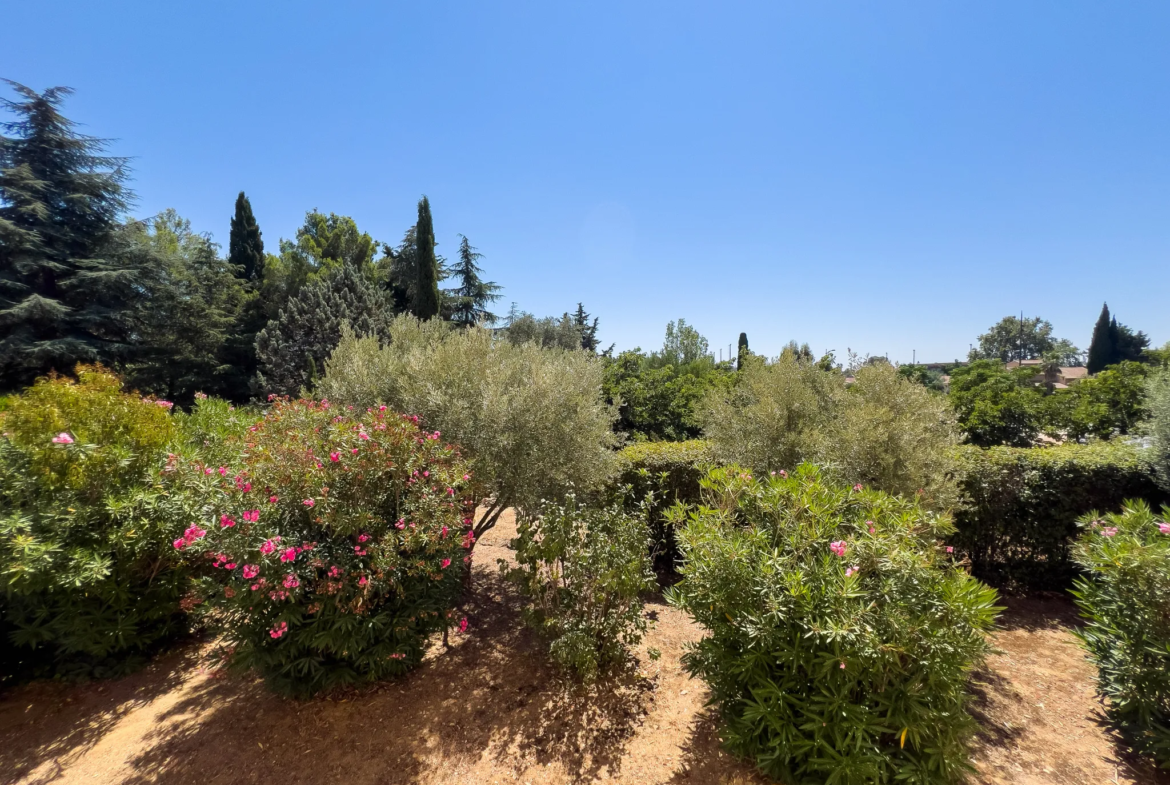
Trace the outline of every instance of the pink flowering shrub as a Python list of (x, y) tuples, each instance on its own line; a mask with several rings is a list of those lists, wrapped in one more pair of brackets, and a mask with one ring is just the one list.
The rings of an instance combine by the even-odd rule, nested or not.
[(1143, 500), (1126, 501), (1121, 512), (1102, 516), (1093, 511), (1080, 519), (1081, 533), (1073, 549), (1073, 560), (1085, 573), (1076, 582), (1073, 594), (1087, 624), (1075, 631), (1098, 669), (1097, 687), (1111, 724), (1140, 752), (1152, 756), (1162, 767), (1170, 767), (1170, 507), (1163, 507), (1159, 516)]
[(667, 596), (705, 628), (707, 634), (684, 655), (685, 668), (708, 682), (724, 725), (720, 734), (732, 751), (754, 760), (766, 773), (782, 782), (833, 782), (855, 785), (878, 782), (942, 783), (962, 781), (968, 768), (966, 743), (976, 726), (968, 711), (967, 677), (989, 651), (986, 633), (994, 622), (996, 593), (968, 575), (947, 552), (944, 538), (953, 531), (948, 519), (923, 508), (918, 500), (827, 481), (816, 467), (806, 463), (789, 474), (754, 476), (735, 466), (712, 470), (702, 483), (704, 505), (672, 509), (683, 557), (681, 581)]
[(465, 539), (471, 525), (464, 498), (466, 468), (456, 449), (418, 427), (415, 420), (380, 410), (355, 411), (323, 402), (277, 399), (265, 417), (247, 429), (238, 461), (220, 467), (194, 462), (182, 468), (185, 491), (208, 499), (203, 518), (194, 529), (175, 530), (173, 547), (201, 567), (206, 600), (217, 612), (207, 616), (222, 629), (225, 645), (220, 655), (230, 666), (258, 671), (276, 691), (296, 695), (400, 674), (419, 664), (430, 634), (458, 623), (452, 611), (468, 555)]
[(10, 627), (0, 632), (0, 650), (32, 665), (35, 671), (100, 676), (123, 672), (164, 641), (186, 629), (179, 602), (188, 584), (188, 571), (172, 549), (172, 521), (183, 518), (183, 500), (160, 493), (159, 479), (178, 459), (167, 451), (176, 433), (169, 407), (123, 390), (120, 378), (99, 366), (77, 366), (77, 380), (63, 377), (43, 378), (22, 393), (11, 397), (0, 421), (0, 615)]

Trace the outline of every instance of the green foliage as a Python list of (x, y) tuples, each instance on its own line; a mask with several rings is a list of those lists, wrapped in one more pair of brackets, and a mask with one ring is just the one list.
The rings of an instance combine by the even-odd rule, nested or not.
[(627, 511), (643, 510), (650, 528), (654, 568), (668, 578), (676, 573), (680, 561), (675, 528), (664, 512), (676, 503), (697, 504), (700, 500), (700, 480), (705, 476), (713, 461), (713, 455), (709, 444), (701, 439), (678, 442), (641, 442), (626, 447), (618, 453), (617, 470), (608, 487), (608, 496), (622, 501)]
[(733, 388), (709, 393), (703, 408), (704, 433), (719, 460), (748, 466), (758, 472), (781, 471), (808, 460), (828, 467), (834, 476), (849, 484), (860, 483), (893, 493), (924, 495), (923, 501), (935, 509), (946, 509), (955, 497), (950, 473), (952, 448), (959, 436), (945, 400), (899, 375), (888, 363), (868, 364), (858, 369), (855, 383), (846, 389), (843, 375), (785, 353), (774, 364), (749, 363)]
[(970, 560), (975, 574), (997, 585), (1030, 588), (1062, 589), (1068, 585), (1076, 569), (1070, 560), (1070, 547), (1076, 532), (1076, 520), (1091, 510), (1118, 511), (1124, 499), (1141, 498), (1155, 502), (1166, 498), (1158, 489), (1153, 471), (1139, 447), (1119, 442), (1075, 444), (1029, 449), (997, 447), (986, 449), (963, 447), (958, 452), (957, 478), (963, 499), (955, 514), (957, 531), (953, 542)]
[(478, 265), (478, 261), (483, 255), (470, 245), (468, 239), (461, 235), (459, 259), (451, 273), (459, 279), (459, 286), (445, 292), (452, 304), (451, 321), (465, 327), (480, 325), (490, 326), (498, 322), (498, 317), (487, 309), (492, 303), (500, 298), (498, 291), (502, 288), (493, 282), (484, 281), (479, 277), (482, 270)]
[(1080, 365), (1079, 350), (1067, 340), (1053, 338), (1051, 323), (1038, 317), (1021, 319), (1014, 316), (1007, 316), (979, 337), (979, 347), (971, 352), (970, 360), (997, 360), (1002, 363), (1017, 360), (1038, 359), (1051, 354), (1057, 355), (1063, 365)]
[(575, 494), (569, 493), (561, 503), (545, 502), (534, 515), (520, 517), (512, 546), (515, 550), (517, 566), (511, 568), (505, 560), (498, 560), (505, 578), (517, 586), (531, 604), (525, 609), (525, 619), (550, 641), (550, 655), (559, 664), (576, 672), (583, 680), (590, 681), (607, 668), (622, 663), (629, 655), (629, 648), (638, 645), (647, 628), (640, 594), (655, 587), (649, 559), (649, 536), (645, 520), (625, 514), (619, 506), (591, 507), (578, 503)]
[(41, 94), (9, 80), (19, 100), (0, 99), (16, 119), (0, 123), (0, 161), (0, 389), (20, 389), (48, 372), (70, 373), (78, 362), (117, 362), (130, 354), (135, 333), (132, 311), (146, 273), (139, 256), (124, 253), (119, 221), (131, 196), (124, 188), (126, 159), (103, 156), (107, 142), (76, 133), (72, 122), (59, 113), (59, 107), (72, 90), (56, 86)]
[(1056, 390), (1044, 400), (1045, 429), (1048, 433), (1076, 440), (1092, 437), (1107, 439), (1115, 435), (1131, 434), (1148, 414), (1146, 390), (1147, 366), (1128, 360), (1111, 366), (1063, 390)]
[(1154, 757), (1162, 767), (1170, 767), (1170, 523), (1170, 508), (1163, 507), (1160, 521), (1142, 501), (1127, 502), (1121, 512), (1100, 516), (1094, 511), (1081, 518), (1082, 531), (1074, 550), (1074, 560), (1087, 574), (1076, 582), (1073, 593), (1087, 624), (1075, 631), (1098, 668), (1097, 687), (1112, 725), (1140, 752)]
[(238, 274), (244, 281), (255, 281), (262, 278), (265, 258), (262, 236), (249, 200), (242, 190), (238, 195), (235, 205), (235, 211), (230, 223), (230, 234), (228, 262), (239, 270)]
[(567, 312), (558, 319), (553, 317), (546, 317), (539, 319), (528, 313), (520, 313), (511, 318), (503, 334), (504, 338), (514, 345), (533, 344), (542, 348), (572, 350), (581, 348), (583, 337), (581, 329), (574, 323), (572, 318)]
[(1106, 302), (1094, 327), (1086, 365), (1090, 373), (1096, 373), (1105, 368), (1112, 361), (1116, 354), (1116, 348), (1114, 344), (1114, 333), (1111, 329), (1110, 313)]
[(207, 618), (223, 632), (223, 657), (231, 667), (259, 672), (273, 689), (298, 696), (402, 673), (420, 663), (430, 633), (448, 628), (470, 545), (465, 492), (468, 472), (455, 449), (433, 434), (420, 431), (415, 419), (371, 409), (358, 415), (330, 404), (281, 399), (250, 430), (238, 463), (218, 467), (197, 462), (184, 465), (175, 480), (184, 494), (204, 500), (200, 522), (172, 531), (173, 546), (203, 572), (207, 599), (214, 611)]
[(438, 285), (438, 264), (435, 254), (435, 241), (433, 225), (428, 198), (423, 195), (418, 204), (418, 220), (416, 224), (416, 268), (417, 278), (415, 296), (411, 311), (417, 317), (425, 321), (440, 314), (440, 299)]
[(966, 434), (968, 442), (983, 447), (1002, 445), (1025, 447), (1033, 444), (1044, 423), (1043, 392), (1031, 383), (1037, 372), (1028, 366), (1007, 371), (1000, 360), (990, 360), (978, 360), (952, 371), (949, 396), (960, 426)]
[(164, 491), (159, 476), (175, 467), (166, 450), (174, 434), (169, 403), (122, 392), (119, 379), (101, 368), (78, 366), (78, 382), (60, 377), (40, 380), (21, 395), (11, 397), (0, 424), (0, 607), (13, 644), (27, 653), (26, 659), (61, 673), (107, 675), (131, 666), (159, 643), (185, 629), (179, 603), (189, 581), (169, 544), (169, 527), (186, 514), (185, 500)]
[(913, 364), (897, 366), (898, 374), (923, 386), (932, 391), (941, 393), (946, 391), (943, 376), (953, 371), (952, 369), (946, 371), (938, 368), (929, 368), (923, 365)]
[(677, 441), (697, 437), (701, 430), (696, 411), (705, 395), (712, 389), (728, 389), (735, 378), (726, 364), (715, 364), (706, 356), (682, 366), (667, 365), (657, 366), (655, 357), (646, 355), (635, 349), (623, 352), (615, 358), (606, 358), (603, 388), (607, 400), (618, 405), (619, 417), (616, 428), (621, 432), (629, 434), (634, 440), (658, 440)]
[(736, 366), (737, 370), (742, 370), (750, 354), (748, 339), (746, 333), (741, 332), (738, 340), (737, 349), (737, 357)]
[(677, 366), (685, 365), (709, 356), (708, 341), (693, 327), (687, 324), (685, 319), (680, 318), (677, 323), (672, 321), (667, 324), (663, 348), (659, 356), (662, 363)]
[(949, 521), (902, 497), (829, 485), (815, 467), (804, 463), (789, 476), (758, 480), (739, 467), (718, 468), (702, 481), (707, 505), (674, 514), (687, 520), (679, 535), (684, 555), (683, 578), (668, 598), (691, 614), (708, 633), (683, 656), (687, 671), (708, 681), (723, 723), (722, 737), (731, 751), (755, 761), (765, 773), (787, 783), (961, 782), (969, 770), (966, 743), (976, 729), (968, 707), (967, 677), (990, 650), (986, 637), (996, 615), (995, 592), (956, 568), (938, 540), (951, 532)]
[(1141, 362), (1150, 360), (1146, 353), (1151, 342), (1144, 332), (1136, 332), (1127, 326), (1118, 322), (1115, 315), (1111, 316), (1107, 304), (1104, 304), (1098, 320), (1095, 326), (1089, 351), (1087, 365), (1090, 373), (1095, 374), (1110, 366), (1125, 362)]
[(331, 213), (327, 216), (315, 210), (307, 213), (302, 227), (298, 229), (296, 236), (297, 247), (312, 260), (316, 269), (327, 270), (338, 265), (353, 267), (365, 275), (369, 274), (377, 244), (369, 234), (361, 231), (352, 218)]
[(1147, 425), (1151, 441), (1151, 460), (1163, 488), (1170, 492), (1170, 368), (1163, 368), (1150, 375), (1147, 384), (1147, 392), (1150, 415)]
[(472, 461), (480, 487), (492, 498), (476, 525), (476, 537), (493, 525), (506, 507), (535, 511), (541, 499), (561, 497), (572, 485), (586, 491), (599, 487), (610, 473), (615, 438), (610, 428), (615, 415), (601, 398), (602, 362), (595, 356), (580, 350), (543, 349), (533, 344), (516, 345), (482, 328), (454, 329), (447, 323), (401, 315), (390, 325), (388, 346), (375, 339), (345, 335), (329, 360), (317, 391), (333, 402), (363, 407), (384, 403), (394, 410), (420, 415), (424, 424), (460, 445)]
[(385, 337), (388, 327), (389, 307), (383, 294), (353, 266), (348, 264), (338, 266), (305, 286), (257, 337), (257, 354), (261, 364), (258, 387), (268, 393), (297, 394), (316, 382), (316, 369), (323, 368), (325, 360), (337, 345), (345, 325), (359, 334)]

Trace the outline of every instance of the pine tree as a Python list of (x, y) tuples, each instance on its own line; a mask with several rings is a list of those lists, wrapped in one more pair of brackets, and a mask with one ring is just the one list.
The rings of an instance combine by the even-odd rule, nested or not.
[(737, 358), (737, 363), (736, 368), (741, 371), (745, 366), (746, 360), (750, 353), (749, 348), (748, 339), (745, 332), (741, 332), (738, 339)]
[(574, 325), (581, 334), (581, 348), (595, 353), (599, 345), (597, 334), (600, 320), (595, 316), (590, 323), (590, 316), (579, 301), (577, 309), (572, 318)]
[(502, 288), (493, 282), (484, 281), (479, 277), (482, 270), (476, 262), (484, 256), (471, 247), (466, 236), (460, 235), (459, 259), (451, 273), (459, 278), (460, 285), (444, 292), (451, 303), (451, 320), (462, 327), (469, 327), (477, 324), (494, 325), (498, 320), (498, 316), (486, 309), (489, 304), (501, 298), (497, 292)]
[(1114, 338), (1115, 330), (1113, 329), (1109, 310), (1106, 302), (1103, 307), (1094, 329), (1088, 354), (1087, 367), (1089, 373), (1094, 374), (1098, 372), (1114, 362), (1115, 353)]
[(235, 213), (230, 222), (229, 262), (239, 268), (238, 276), (247, 282), (255, 281), (263, 277), (264, 247), (260, 230), (254, 216), (250, 202), (242, 190), (238, 195), (235, 205)]
[(416, 225), (417, 281), (416, 298), (412, 305), (413, 314), (424, 321), (440, 314), (440, 298), (438, 286), (438, 265), (435, 253), (435, 239), (429, 201), (425, 195), (418, 202), (418, 220)]
[(1142, 331), (1135, 332), (1127, 326), (1118, 322), (1114, 316), (1111, 323), (1111, 329), (1114, 351), (1113, 364), (1128, 361), (1140, 362), (1146, 360), (1146, 351), (1151, 343), (1149, 337)]
[(256, 344), (260, 367), (257, 388), (266, 393), (295, 395), (312, 383), (315, 374), (323, 372), (326, 360), (340, 340), (343, 324), (347, 323), (356, 334), (386, 337), (390, 311), (384, 294), (351, 265), (339, 265), (305, 285), (272, 322), (258, 334)]
[(107, 142), (75, 133), (73, 123), (58, 112), (70, 89), (56, 86), (40, 94), (11, 80), (7, 82), (23, 100), (0, 99), (18, 119), (1, 123), (0, 145), (0, 376), (2, 388), (21, 387), (49, 371), (71, 373), (79, 361), (116, 364), (130, 355), (135, 331), (132, 307), (148, 275), (121, 235), (119, 219), (132, 196), (123, 186), (126, 176), (125, 159), (103, 155)]

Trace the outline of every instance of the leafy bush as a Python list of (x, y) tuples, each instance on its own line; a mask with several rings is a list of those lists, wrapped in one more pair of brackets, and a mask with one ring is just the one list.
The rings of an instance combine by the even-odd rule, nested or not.
[(120, 379), (100, 367), (77, 366), (78, 379), (43, 378), (23, 393), (12, 397), (0, 421), (0, 605), (13, 643), (27, 652), (24, 660), (65, 673), (107, 675), (130, 668), (156, 645), (185, 629), (179, 602), (188, 585), (188, 575), (168, 544), (170, 522), (185, 515), (184, 499), (168, 494), (159, 484), (159, 473), (174, 466), (165, 451), (174, 434), (169, 402), (145, 399), (122, 391)]
[(705, 436), (711, 441), (716, 457), (726, 463), (739, 463), (762, 473), (789, 469), (806, 460), (821, 464), (840, 480), (849, 484), (860, 483), (893, 493), (914, 494), (920, 491), (933, 509), (945, 509), (954, 501), (955, 493), (950, 475), (952, 448), (959, 438), (946, 400), (902, 376), (888, 363), (868, 365), (858, 370), (855, 383), (847, 389), (842, 375), (787, 353), (771, 364), (749, 363), (733, 390), (713, 393), (705, 402)]
[(884, 493), (830, 485), (815, 466), (803, 464), (790, 475), (756, 479), (739, 467), (716, 468), (702, 482), (707, 505), (672, 513), (687, 522), (680, 532), (684, 580), (667, 595), (708, 631), (683, 657), (687, 670), (707, 680), (724, 722), (722, 737), (733, 752), (755, 760), (764, 772), (785, 782), (864, 783), (902, 781), (917, 783), (958, 782), (969, 769), (965, 744), (976, 725), (967, 712), (966, 677), (990, 650), (985, 635), (996, 617), (995, 592), (955, 567), (938, 539), (952, 532), (948, 519), (924, 510), (917, 502)]
[(1088, 574), (1077, 580), (1073, 593), (1087, 624), (1076, 632), (1098, 668), (1098, 692), (1107, 699), (1106, 711), (1111, 722), (1141, 752), (1153, 755), (1163, 767), (1170, 767), (1170, 522), (1170, 508), (1164, 507), (1159, 521), (1143, 501), (1127, 502), (1122, 511), (1101, 517), (1092, 512), (1081, 518), (1082, 533), (1074, 549), (1074, 559)]
[(380, 403), (421, 417), (423, 423), (461, 446), (472, 462), (479, 485), (492, 497), (475, 524), (476, 537), (494, 525), (503, 509), (536, 510), (542, 498), (558, 498), (574, 485), (586, 491), (601, 485), (611, 472), (615, 439), (610, 427), (615, 416), (601, 398), (602, 364), (596, 357), (579, 350), (543, 349), (534, 344), (514, 345), (481, 328), (454, 330), (440, 321), (423, 322), (401, 315), (391, 324), (389, 345), (382, 347), (376, 339), (345, 335), (327, 364), (327, 373), (318, 390), (332, 401), (364, 407)]
[(429, 633), (447, 628), (470, 545), (463, 491), (470, 477), (456, 450), (417, 427), (417, 420), (374, 410), (359, 415), (324, 402), (278, 400), (262, 420), (251, 427), (240, 465), (188, 465), (179, 478), (185, 492), (207, 499), (204, 520), (172, 534), (174, 547), (202, 566), (207, 597), (216, 612), (208, 617), (222, 629), (226, 644), (223, 655), (232, 667), (257, 670), (279, 692), (298, 695), (402, 673), (420, 662)]
[(999, 359), (982, 359), (952, 370), (949, 397), (969, 443), (983, 447), (1006, 445), (1021, 447), (1031, 446), (1042, 429), (1045, 420), (1043, 392), (1031, 383), (1037, 372), (1032, 366), (1007, 370)]
[(692, 504), (700, 501), (700, 483), (713, 459), (709, 444), (701, 439), (681, 442), (643, 442), (628, 446), (618, 452), (618, 470), (610, 482), (607, 495), (611, 499), (621, 500), (628, 513), (643, 509), (650, 527), (654, 566), (660, 573), (673, 574), (677, 569), (679, 558), (675, 529), (664, 513), (671, 506), (677, 502)]
[(642, 637), (647, 627), (639, 594), (655, 587), (648, 556), (649, 534), (644, 520), (625, 514), (619, 506), (589, 507), (578, 503), (576, 496), (569, 492), (562, 503), (545, 502), (537, 515), (519, 518), (517, 537), (510, 543), (516, 552), (517, 567), (510, 567), (500, 559), (501, 571), (532, 603), (525, 611), (526, 620), (550, 640), (550, 652), (556, 662), (577, 672), (586, 681), (594, 679), (600, 671), (623, 660)]
[(1091, 437), (1104, 439), (1132, 433), (1147, 414), (1146, 380), (1148, 373), (1146, 366), (1131, 360), (1104, 369), (1094, 376), (1082, 380), (1067, 389), (1056, 390), (1044, 399), (1045, 431), (1051, 435), (1077, 440)]
[[(1150, 377), (1147, 383), (1147, 389), (1150, 412), (1150, 417), (1147, 424), (1152, 444), (1152, 461), (1163, 488), (1170, 492), (1170, 369), (1161, 369)], [(1170, 353), (1170, 343), (1167, 350)]]
[(607, 400), (619, 404), (616, 428), (636, 441), (653, 440), (685, 440), (698, 436), (701, 429), (697, 416), (698, 406), (710, 389), (726, 389), (734, 377), (727, 364), (717, 364), (708, 355), (679, 366), (665, 362), (660, 354), (646, 355), (637, 350), (624, 351), (615, 358), (606, 358), (603, 388)]
[(957, 531), (953, 543), (970, 558), (974, 574), (997, 585), (1064, 589), (1077, 570), (1070, 559), (1070, 547), (1077, 532), (1076, 519), (1092, 510), (1117, 511), (1126, 498), (1143, 498), (1155, 503), (1167, 497), (1158, 489), (1153, 472), (1139, 447), (1120, 442), (1072, 444), (1041, 448), (992, 447), (986, 450), (968, 446), (958, 449), (957, 477), (962, 497), (955, 515)]

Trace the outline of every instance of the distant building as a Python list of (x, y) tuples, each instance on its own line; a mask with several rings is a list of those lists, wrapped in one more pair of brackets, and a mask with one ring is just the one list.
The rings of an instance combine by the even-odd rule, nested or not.
[(1043, 361), (1037, 359), (1018, 361), (1011, 361), (1006, 364), (1006, 369), (1011, 370), (1022, 367), (1035, 367), (1037, 372), (1032, 380), (1033, 384), (1047, 384), (1053, 389), (1064, 389), (1077, 382), (1088, 377), (1088, 371), (1086, 367), (1080, 366), (1062, 366), (1047, 375), (1042, 371)]

